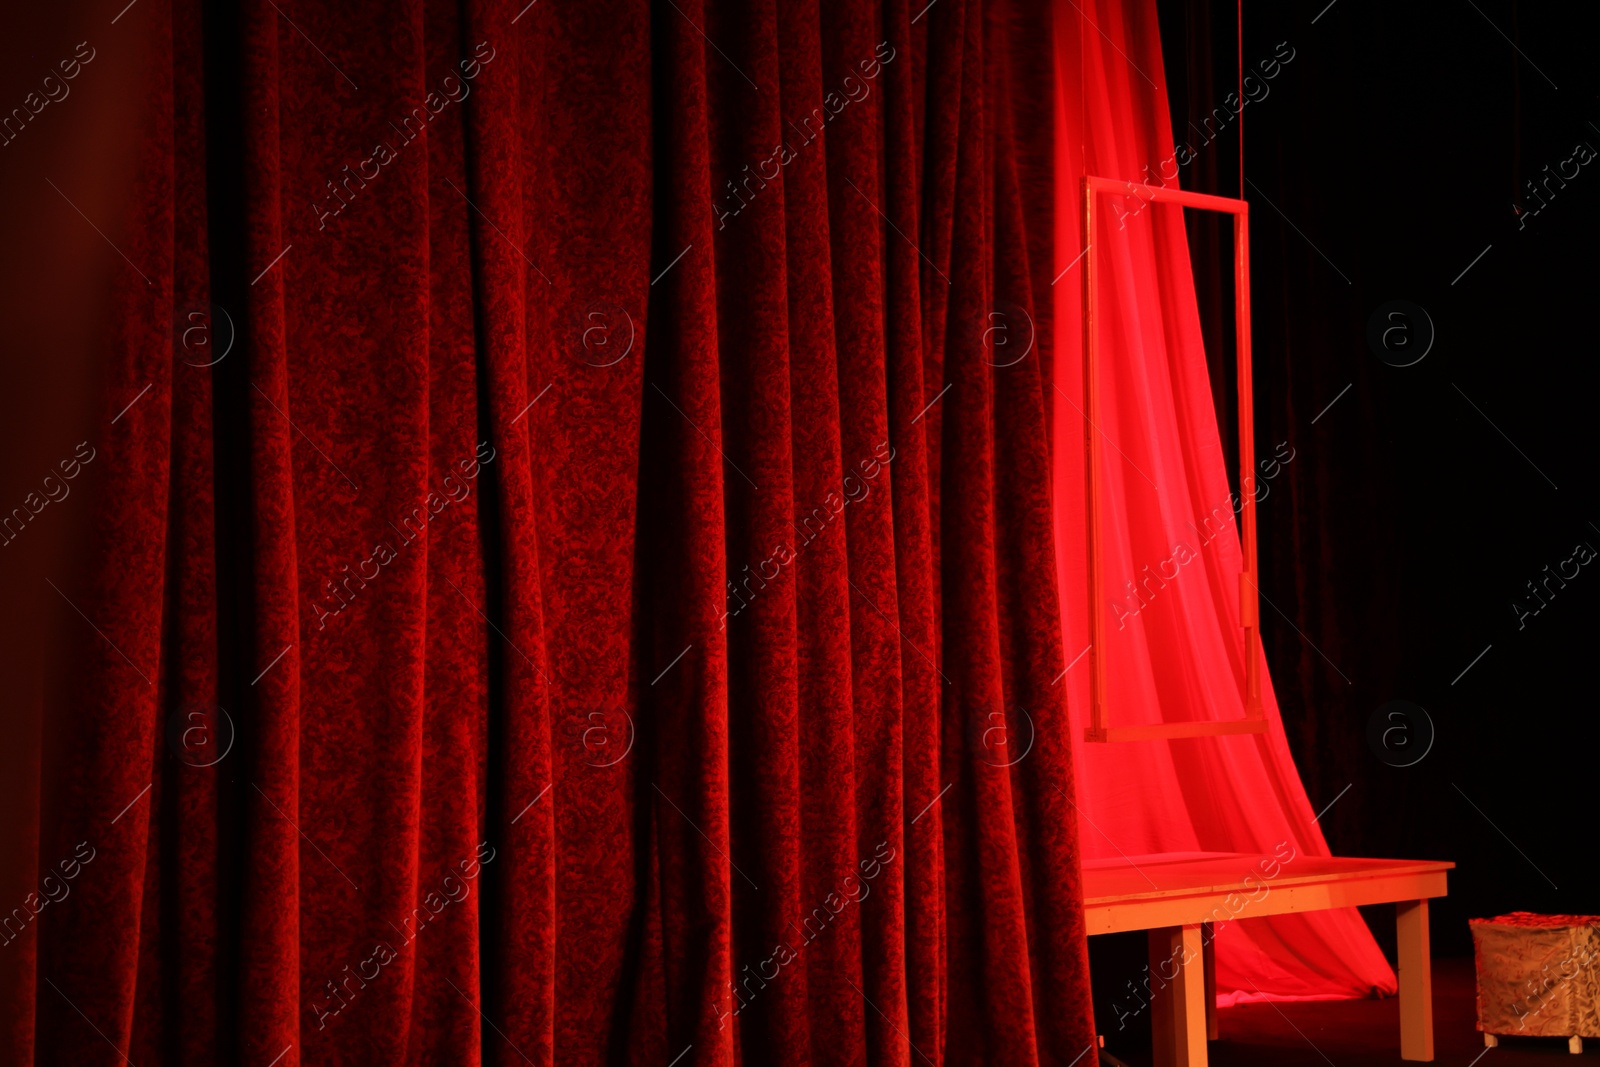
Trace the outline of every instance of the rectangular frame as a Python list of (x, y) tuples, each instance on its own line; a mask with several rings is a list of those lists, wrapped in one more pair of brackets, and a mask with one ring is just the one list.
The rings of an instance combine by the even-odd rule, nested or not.
[[(1086, 249), (1083, 283), (1085, 438), (1089, 615), (1090, 724), (1084, 731), (1089, 742), (1112, 742), (1264, 733), (1267, 729), (1261, 699), (1255, 498), (1247, 489), (1254, 470), (1253, 409), (1249, 283), (1248, 204), (1243, 200), (1094, 176), (1084, 176), (1084, 234)], [(1100, 509), (1096, 472), (1098, 465), (1098, 341), (1095, 323), (1097, 280), (1093, 255), (1096, 195), (1107, 193), (1135, 194), (1146, 200), (1232, 214), (1234, 221), (1235, 283), (1240, 482), (1240, 526), (1244, 567), (1239, 575), (1240, 623), (1245, 632), (1245, 718), (1237, 720), (1195, 721), (1116, 727), (1109, 725), (1105, 704), (1104, 661), (1097, 651), (1101, 646), (1101, 561), (1097, 534)]]

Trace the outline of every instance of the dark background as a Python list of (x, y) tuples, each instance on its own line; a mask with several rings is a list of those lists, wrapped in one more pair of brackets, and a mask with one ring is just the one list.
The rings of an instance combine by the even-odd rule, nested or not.
[[(1600, 823), (1592, 669), (1600, 559), (1583, 568), (1520, 625), (1513, 601), (1538, 608), (1525, 586), (1600, 537), (1593, 458), (1595, 251), (1600, 225), (1600, 155), (1564, 182), (1550, 177), (1581, 141), (1600, 153), (1600, 83), (1593, 53), (1600, 16), (1579, 6), (1483, 0), (1398, 5), (1381, 0), (1245, 3), (1242, 56), (1250, 69), (1285, 42), (1295, 50), (1262, 99), (1242, 108), (1246, 199), (1250, 200), (1256, 455), (1286, 440), (1297, 454), (1259, 508), (1263, 637), (1291, 746), (1315, 809), (1336, 801), (1320, 821), (1335, 853), (1455, 860), (1449, 897), (1432, 903), (1435, 954), (1471, 953), (1467, 919), (1515, 910), (1600, 913), (1590, 832)], [(1177, 140), (1237, 86), (1237, 9), (1231, 1), (1157, 0)], [(1191, 244), (1226, 440), (1233, 440), (1231, 248), (1208, 221), (1191, 220)], [(1380, 361), (1367, 341), (1369, 317), (1392, 299), (1423, 307), (1436, 335), (1424, 359), (1403, 368)], [(1437, 731), (1431, 750), (1412, 766), (1388, 766), (1368, 740), (1368, 720), (1393, 699), (1419, 704)], [(1199, 156), (1180, 173), (1183, 188), (1239, 196), (1237, 123), (1206, 147), (1188, 131)], [(1391, 760), (1422, 752), (1423, 728), (1391, 734)], [(1367, 920), (1393, 958), (1393, 909), (1372, 909)], [(1426, 323), (1405, 320), (1414, 347), (1426, 341)], [(1543, 208), (1525, 189), (1538, 180)]]

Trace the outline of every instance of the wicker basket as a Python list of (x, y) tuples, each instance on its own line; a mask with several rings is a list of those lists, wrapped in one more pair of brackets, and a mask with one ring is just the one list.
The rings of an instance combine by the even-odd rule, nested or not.
[(1600, 916), (1546, 915), (1516, 912), (1490, 919), (1472, 920), (1477, 976), (1477, 1023), (1491, 1048), (1497, 1036), (1568, 1037), (1571, 1051), (1581, 1051), (1582, 1037), (1600, 1038)]

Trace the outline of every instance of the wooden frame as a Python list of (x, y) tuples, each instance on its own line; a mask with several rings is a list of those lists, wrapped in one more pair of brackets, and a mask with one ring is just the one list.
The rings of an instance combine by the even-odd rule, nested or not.
[[(1085, 438), (1089, 616), (1090, 725), (1084, 730), (1087, 742), (1109, 742), (1265, 733), (1267, 727), (1261, 701), (1255, 500), (1248, 488), (1254, 471), (1253, 412), (1249, 283), (1248, 203), (1242, 200), (1086, 175), (1084, 179), (1084, 233), (1086, 249), (1083, 283)], [(1245, 634), (1245, 718), (1240, 720), (1179, 722), (1120, 727), (1110, 726), (1105, 706), (1104, 660), (1097, 650), (1102, 647), (1101, 563), (1097, 534), (1100, 509), (1096, 472), (1098, 465), (1098, 343), (1095, 320), (1098, 275), (1094, 268), (1095, 200), (1102, 193), (1123, 193), (1151, 201), (1232, 214), (1234, 222), (1237, 372), (1239, 412), (1240, 514), (1243, 566), (1239, 578), (1240, 618)]]

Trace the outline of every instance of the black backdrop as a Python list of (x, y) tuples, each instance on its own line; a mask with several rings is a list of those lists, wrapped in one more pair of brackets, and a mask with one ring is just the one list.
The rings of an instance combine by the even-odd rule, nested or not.
[[(1600, 549), (1594, 464), (1596, 239), (1600, 232), (1600, 155), (1585, 165), (1578, 144), (1600, 151), (1600, 69), (1593, 60), (1598, 16), (1567, 6), (1480, 0), (1399, 5), (1380, 0), (1246, 3), (1242, 54), (1248, 69), (1289, 45), (1294, 55), (1209, 145), (1204, 120), (1237, 89), (1236, 7), (1209, 0), (1159, 0), (1175, 129), (1198, 153), (1180, 174), (1184, 188), (1239, 195), (1237, 131), (1242, 123), (1251, 225), (1257, 451), (1287, 440), (1297, 453), (1260, 506), (1264, 637), (1293, 752), (1330, 842), (1339, 853), (1456, 860), (1449, 899), (1433, 904), (1435, 953), (1470, 953), (1467, 918), (1514, 910), (1600, 913), (1591, 835), (1600, 824), (1593, 668), (1600, 564), (1573, 559), (1580, 542)], [(1231, 382), (1230, 248), (1203, 222), (1190, 232), (1215, 379)], [(1397, 299), (1413, 305), (1392, 319), (1383, 361), (1367, 339), (1373, 314)], [(1418, 718), (1389, 718), (1397, 699), (1422, 707), (1436, 732), (1429, 750)], [(1229, 383), (1217, 405), (1228, 440), (1236, 417)], [(1367, 916), (1392, 955), (1392, 912)], [(1368, 739), (1373, 715), (1382, 715), (1387, 744)]]

